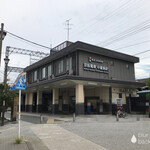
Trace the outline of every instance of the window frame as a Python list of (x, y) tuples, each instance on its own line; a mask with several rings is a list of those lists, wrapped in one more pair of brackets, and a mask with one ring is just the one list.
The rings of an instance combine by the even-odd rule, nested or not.
[[(45, 79), (46, 77), (46, 67), (43, 67), (41, 70), (41, 79)], [(44, 77), (43, 75), (44, 72)]]

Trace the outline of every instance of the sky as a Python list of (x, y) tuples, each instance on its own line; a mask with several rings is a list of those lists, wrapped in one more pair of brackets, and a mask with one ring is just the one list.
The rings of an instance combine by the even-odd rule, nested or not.
[[(81, 41), (127, 54), (139, 57), (141, 61), (135, 65), (135, 71), (136, 79), (146, 78), (150, 77), (150, 51), (140, 54), (137, 53), (143, 52), (150, 49), (150, 12), (149, 8), (150, 4), (150, 0), (31, 0), (0, 0), (0, 23), (4, 23), (4, 28), (5, 30), (29, 40), (40, 44), (49, 47), (54, 47), (67, 40), (67, 29), (66, 20), (70, 19), (70, 25), (69, 40), (73, 42)], [(4, 54), (5, 52), (6, 46), (21, 48), (36, 51), (42, 51), (48, 54), (50, 50), (32, 44), (21, 40), (9, 34), (8, 33), (3, 41), (2, 54), (2, 65), (0, 68), (0, 82), (4, 81), (3, 80), (4, 62), (3, 60), (5, 56)], [(11, 54), (10, 59), (9, 66), (18, 67), (25, 67), (30, 65), (30, 57), (25, 55)], [(10, 79), (10, 83), (14, 81), (17, 77), (18, 73), (9, 73), (8, 78)]]

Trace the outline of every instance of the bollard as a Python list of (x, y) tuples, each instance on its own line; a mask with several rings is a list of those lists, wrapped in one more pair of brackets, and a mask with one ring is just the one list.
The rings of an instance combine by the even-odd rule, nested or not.
[(75, 113), (73, 113), (73, 122), (75, 122)]
[(40, 115), (40, 124), (44, 123), (43, 122), (43, 118), (41, 113)]
[(137, 121), (140, 121), (140, 117), (141, 116), (137, 115)]
[(116, 121), (119, 121), (119, 117), (117, 112), (116, 117)]

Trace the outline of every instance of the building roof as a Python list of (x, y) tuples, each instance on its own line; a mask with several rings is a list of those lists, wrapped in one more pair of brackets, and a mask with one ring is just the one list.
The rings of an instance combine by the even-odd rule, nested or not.
[(143, 78), (145, 79), (138, 79), (135, 81), (139, 82), (146, 83), (146, 82), (148, 78)]
[(100, 47), (93, 45), (85, 43), (78, 41), (74, 43), (73, 43), (67, 47), (61, 50), (56, 53), (45, 58), (29, 66), (24, 69), (25, 72), (30, 71), (30, 70), (38, 68), (40, 66), (42, 66), (56, 59), (58, 59), (62, 57), (78, 50), (82, 51), (89, 52), (97, 54), (108, 57), (122, 60), (129, 62), (135, 63), (139, 62), (139, 58), (137, 57), (136, 57), (129, 55), (118, 52), (111, 50)]

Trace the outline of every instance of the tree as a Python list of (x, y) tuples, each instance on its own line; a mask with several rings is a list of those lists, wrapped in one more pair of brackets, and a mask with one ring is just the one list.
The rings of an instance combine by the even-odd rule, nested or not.
[[(148, 86), (150, 90), (150, 79), (149, 77), (146, 81), (146, 86)], [(146, 99), (149, 100), (150, 100), (150, 94), (149, 92), (146, 96)]]
[(8, 107), (12, 107), (13, 106), (13, 102), (15, 95), (16, 97), (16, 92), (15, 91), (11, 91), (10, 88), (10, 86), (8, 84), (6, 85), (7, 91), (6, 95), (4, 95), (4, 84), (1, 83), (0, 86), (0, 115), (2, 111), (3, 100), (5, 99), (5, 105), (7, 110)]

